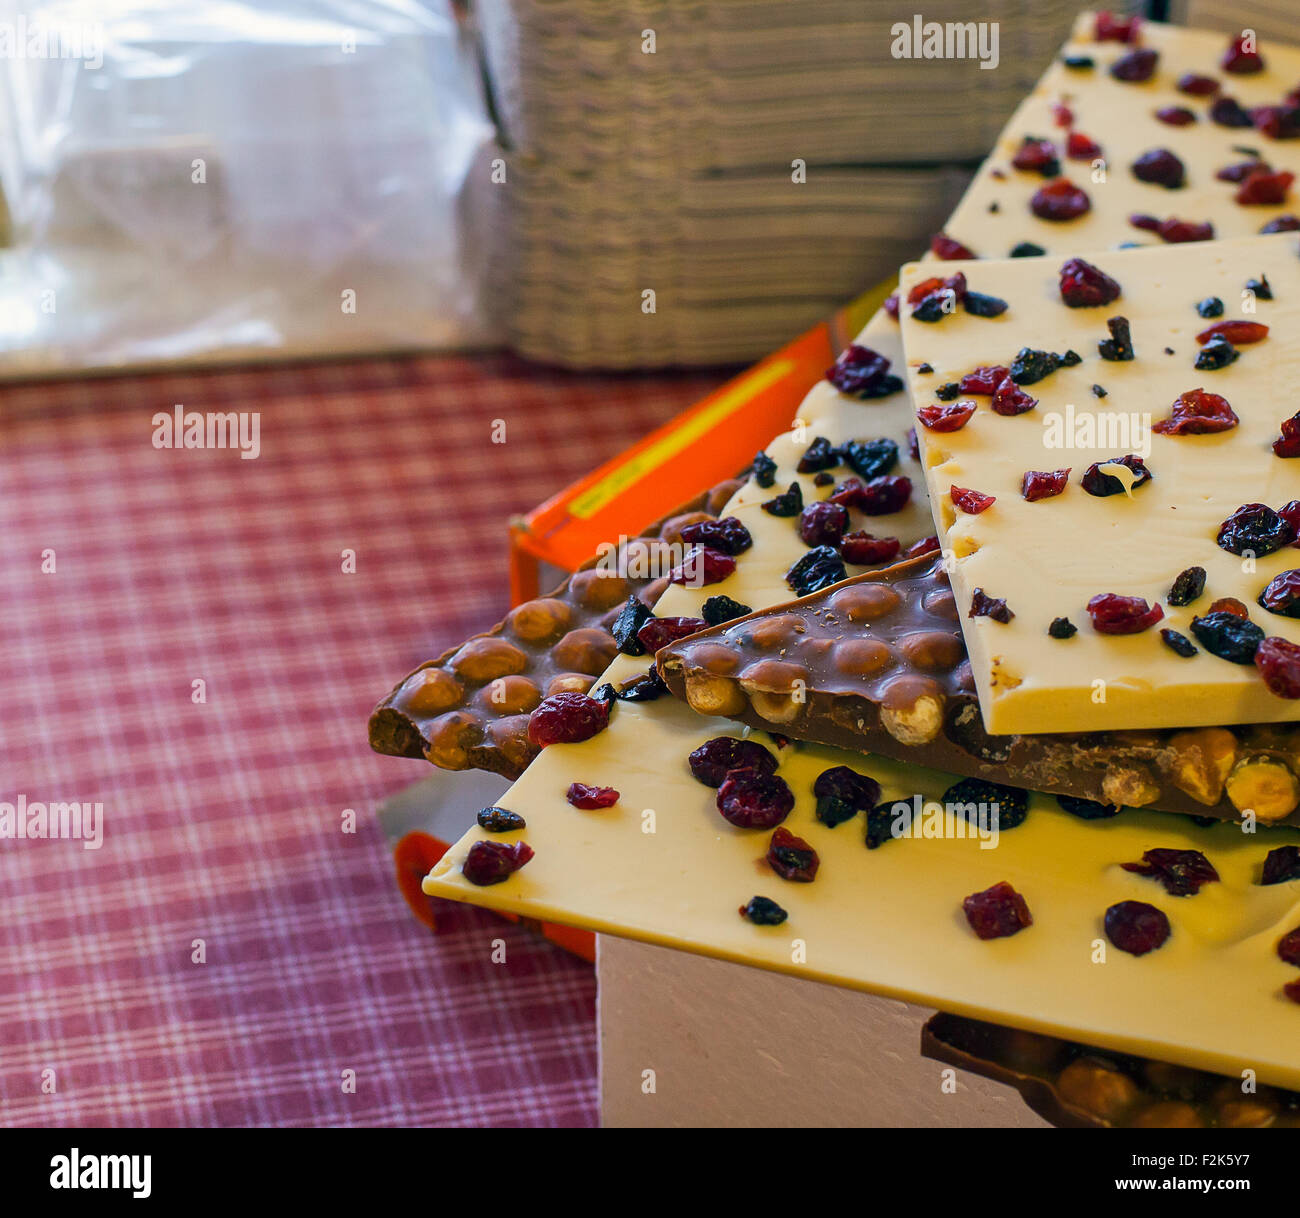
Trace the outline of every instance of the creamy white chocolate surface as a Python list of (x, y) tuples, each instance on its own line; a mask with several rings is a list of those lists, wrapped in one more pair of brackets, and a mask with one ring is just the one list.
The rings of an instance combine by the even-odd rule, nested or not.
[[(953, 556), (951, 575), (987, 727), (995, 734), (1130, 729), (1295, 720), (1300, 717), (1300, 701), (1271, 694), (1254, 665), (1232, 664), (1205, 651), (1185, 659), (1162, 643), (1159, 630), (1171, 627), (1192, 639), (1191, 620), (1218, 598), (1236, 597), (1266, 634), (1300, 642), (1300, 620), (1269, 613), (1255, 601), (1274, 575), (1300, 565), (1300, 550), (1290, 546), (1250, 561), (1215, 544), (1220, 524), (1241, 505), (1260, 501), (1276, 510), (1300, 496), (1300, 460), (1279, 458), (1270, 450), (1282, 420), (1300, 410), (1300, 237), (1288, 234), (1158, 249), (1105, 252), (1085, 257), (1121, 285), (1122, 297), (1107, 306), (1067, 308), (1059, 292), (1060, 257), (945, 264), (945, 272), (965, 271), (971, 289), (1005, 298), (1010, 308), (994, 320), (957, 311), (935, 323), (916, 321), (905, 303), (901, 315), (913, 395), (919, 407), (935, 403), (934, 389), (983, 365), (1008, 365), (1021, 347), (1081, 355), (1082, 362), (1024, 387), (1039, 405), (1016, 418), (997, 415), (986, 396), (964, 429), (943, 434), (917, 428), (942, 537)], [(1213, 323), (1198, 316), (1195, 303), (1212, 295), (1224, 300), (1224, 319), (1259, 320), (1272, 328), (1265, 341), (1241, 346), (1237, 361), (1218, 371), (1195, 370), (1196, 335)], [(1241, 421), (1237, 428), (1213, 435), (1150, 435), (1145, 425), (1168, 417), (1175, 398), (1197, 387), (1226, 398)], [(1161, 603), (1166, 617), (1153, 628), (1127, 636), (1098, 634), (1085, 611), (1089, 599), (1105, 592)], [(1126, 494), (1096, 497), (1083, 491), (1080, 480), (1089, 464), (1137, 452), (1146, 441), (1152, 480)], [(1109, 363), (1097, 353), (1109, 317), (1129, 318), (1136, 359)], [(1072, 469), (1065, 493), (1030, 503), (1020, 495), (1024, 472)], [(1168, 591), (1180, 572), (1196, 565), (1207, 571), (1206, 594), (1185, 608), (1169, 606)], [(1016, 616), (1010, 623), (966, 616), (976, 588), (1005, 601)], [(949, 494), (953, 484), (997, 497), (994, 506), (975, 516), (954, 509)], [(1243, 314), (1242, 287), (1265, 273), (1276, 297)], [(935, 263), (904, 267), (901, 292), (934, 272)], [(1057, 616), (1079, 627), (1073, 639), (1055, 640), (1046, 632)], [(916, 373), (921, 360), (934, 366), (930, 375)], [(1108, 391), (1104, 400), (1093, 395), (1093, 383)]]
[[(1249, 160), (1238, 148), (1254, 149), (1272, 168), (1300, 174), (1300, 139), (1274, 140), (1251, 128), (1226, 128), (1210, 121), (1207, 112), (1214, 98), (1189, 96), (1174, 86), (1186, 71), (1207, 75), (1221, 82), (1221, 92), (1247, 108), (1277, 103), (1300, 83), (1300, 48), (1265, 41), (1260, 44), (1266, 70), (1249, 76), (1224, 73), (1218, 66), (1229, 39), (1221, 33), (1145, 23), (1139, 45), (1159, 51), (1155, 75), (1144, 83), (1124, 83), (1109, 76), (1109, 65), (1135, 48), (1115, 42), (1096, 43), (1093, 38), (1093, 16), (1082, 14), (1072, 37), (1010, 120), (943, 231), (982, 258), (1005, 258), (1018, 243), (1029, 241), (1055, 254), (1112, 248), (1126, 241), (1158, 246), (1160, 238), (1128, 223), (1133, 212), (1214, 224), (1216, 239), (1253, 235), (1278, 214), (1300, 214), (1300, 183), (1293, 184), (1284, 204), (1244, 206), (1233, 201), (1237, 185), (1214, 179), (1217, 170)], [(1034, 216), (1028, 203), (1047, 178), (1011, 167), (1025, 135), (1051, 140), (1057, 146), (1062, 174), (1088, 194), (1092, 210), (1075, 220), (1050, 221)], [(1186, 184), (1177, 190), (1137, 180), (1129, 168), (1139, 156), (1155, 149), (1169, 149), (1186, 165)], [(1057, 124), (1053, 107), (1060, 102), (1072, 111), (1074, 128), (1101, 145), (1101, 175), (1090, 161), (1072, 160), (1064, 154), (1065, 129)], [(1194, 124), (1177, 128), (1155, 118), (1157, 109), (1180, 105), (1197, 115)], [(1069, 69), (1061, 59), (1072, 56), (1093, 57), (1096, 66), (1088, 70)]]
[[(1227, 825), (1202, 830), (1183, 817), (1133, 811), (1115, 820), (1082, 822), (1062, 812), (1051, 798), (1032, 795), (1028, 820), (986, 851), (972, 838), (904, 839), (867, 852), (860, 817), (831, 830), (815, 820), (811, 783), (831, 765), (846, 765), (881, 781), (884, 799), (941, 795), (953, 778), (871, 757), (796, 743), (780, 751), (763, 732), (753, 736), (775, 752), (797, 802), (785, 826), (814, 845), (823, 860), (815, 883), (793, 884), (778, 878), (763, 861), (770, 833), (734, 829), (715, 810), (715, 792), (692, 779), (685, 758), (713, 736), (748, 734), (732, 721), (704, 718), (666, 696), (649, 704), (618, 703), (604, 732), (585, 743), (547, 747), (500, 802), (525, 816), (528, 828), (501, 840), (527, 840), (537, 855), (503, 884), (475, 888), (460, 869), (471, 844), (488, 836), (476, 828), (455, 845), (424, 882), (427, 893), (804, 976), (1127, 1051), (1230, 1073), (1249, 1066), (1264, 1082), (1300, 1087), (1295, 1008), (1279, 992), (1292, 973), (1273, 953), (1277, 938), (1300, 920), (1300, 884), (1259, 887), (1257, 870), (1268, 847), (1300, 840), (1300, 834), (1273, 830), (1266, 844)], [(790, 522), (765, 516), (756, 506), (786, 484), (809, 438), (895, 436), (904, 455), (898, 471), (916, 475), (903, 438), (912, 416), (906, 394), (863, 405), (821, 384), (801, 411), (811, 421), (807, 436), (779, 438), (767, 450), (781, 464), (773, 491), (744, 486), (730, 507), (754, 532), (755, 543), (729, 581), (704, 590), (671, 589), (656, 607), (660, 615), (692, 613), (704, 596), (719, 590), (756, 608), (789, 598), (783, 572), (804, 549)], [(1104, 964), (1094, 963), (1105, 908), (1125, 898), (1147, 901), (1168, 912), (1174, 933), (1162, 949), (1138, 960), (1106, 944)], [(1118, 867), (1156, 846), (1204, 849), (1224, 879), (1192, 898), (1169, 898), (1158, 884)], [(963, 897), (1007, 879), (1027, 898), (1035, 924), (1012, 939), (976, 940), (960, 911)], [(578, 811), (564, 800), (573, 781), (616, 787), (621, 800), (605, 811)], [(791, 915), (782, 927), (756, 927), (736, 913), (756, 893), (778, 901)], [(898, 341), (892, 324), (878, 317), (858, 340), (898, 361)], [(897, 533), (905, 543), (931, 531), (920, 505)], [(620, 657), (605, 676), (621, 680), (645, 668), (646, 660)]]

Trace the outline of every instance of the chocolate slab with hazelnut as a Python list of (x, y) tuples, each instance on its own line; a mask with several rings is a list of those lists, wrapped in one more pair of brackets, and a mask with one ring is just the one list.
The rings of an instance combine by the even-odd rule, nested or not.
[(993, 736), (985, 730), (963, 638), (958, 610), (940, 554), (928, 554), (846, 580), (804, 598), (722, 624), (673, 643), (657, 653), (657, 668), (671, 692), (705, 715), (720, 715), (792, 737), (1117, 808), (1128, 805), (1236, 821), (1250, 811), (1259, 824), (1300, 824), (1300, 725), (1277, 724), (1138, 731)]

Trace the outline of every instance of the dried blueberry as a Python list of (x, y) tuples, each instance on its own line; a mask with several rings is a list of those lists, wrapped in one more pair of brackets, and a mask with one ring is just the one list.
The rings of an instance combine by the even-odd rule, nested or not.
[(1112, 362), (1126, 362), (1134, 359), (1134, 350), (1131, 340), (1129, 320), (1122, 316), (1117, 316), (1107, 320), (1107, 327), (1112, 338), (1098, 342), (1098, 350), (1102, 359)]
[(752, 607), (740, 603), (725, 595), (715, 595), (706, 599), (700, 611), (702, 618), (712, 627), (747, 615), (753, 612)]
[(1061, 808), (1072, 815), (1084, 820), (1107, 819), (1116, 816), (1123, 810), (1122, 806), (1065, 795), (1056, 795), (1056, 799)]
[(842, 392), (863, 400), (877, 399), (901, 391), (903, 385), (901, 379), (888, 372), (891, 361), (873, 350), (853, 343), (841, 353), (836, 362), (826, 373), (826, 378)]
[(1194, 367), (1198, 370), (1219, 370), (1229, 365), (1239, 358), (1239, 351), (1226, 339), (1220, 335), (1214, 335), (1200, 349), (1194, 362)]
[(1013, 258), (1040, 256), (1047, 252), (1044, 248), (1034, 243), (1026, 241), (1023, 241), (1016, 244), (1009, 252), (1009, 256)]
[(1008, 306), (1005, 300), (986, 294), (968, 291), (963, 298), (963, 306), (966, 312), (979, 317), (990, 318), (999, 316), (1007, 310)]
[(1220, 298), (1211, 296), (1204, 299), (1197, 304), (1196, 309), (1199, 316), (1204, 319), (1210, 319), (1222, 316), (1224, 312), (1224, 303)]
[(775, 773), (778, 761), (769, 751), (755, 741), (722, 736), (711, 739), (693, 751), (688, 758), (688, 764), (693, 776), (708, 787), (720, 788), (729, 772), (740, 769), (752, 770), (762, 773)]
[(493, 833), (503, 833), (521, 830), (527, 826), (525, 820), (519, 813), (496, 806), (482, 808), (477, 814), (477, 824), (486, 831)]
[(1160, 638), (1168, 647), (1181, 657), (1188, 658), (1196, 654), (1198, 650), (1186, 636), (1177, 631), (1170, 628), (1165, 628), (1160, 631)]
[(1131, 165), (1131, 171), (1140, 181), (1163, 186), (1168, 189), (1178, 189), (1185, 185), (1185, 169), (1181, 160), (1173, 153), (1166, 149), (1154, 149), (1143, 154)]
[(840, 451), (843, 459), (860, 477), (869, 479), (886, 474), (898, 463), (898, 444), (888, 437), (869, 440), (850, 440), (843, 444)]
[(950, 382), (936, 388), (933, 393), (939, 401), (948, 402), (955, 400), (959, 395), (960, 389), (958, 382)]
[(1300, 879), (1300, 846), (1286, 845), (1272, 849), (1265, 859), (1260, 884), (1265, 885), (1273, 885)]
[(803, 454), (796, 467), (798, 473), (812, 473), (830, 468), (840, 463), (840, 454), (826, 437), (816, 437)]
[(631, 595), (610, 629), (621, 653), (625, 655), (638, 656), (646, 654), (646, 649), (637, 637), (638, 632), (654, 615), (650, 608), (641, 602), (636, 595)]
[(1184, 570), (1175, 579), (1166, 600), (1172, 606), (1185, 606), (1199, 598), (1204, 592), (1206, 577), (1205, 569), (1195, 565)]
[(1101, 467), (1118, 464), (1127, 467), (1135, 475), (1131, 486), (1134, 490), (1151, 480), (1153, 476), (1146, 466), (1142, 458), (1130, 454), (1120, 457), (1094, 463), (1087, 468), (1081, 479), (1081, 486), (1087, 493), (1099, 497), (1103, 497), (1123, 493), (1126, 489), (1123, 481), (1116, 475), (1103, 471)]
[(957, 816), (965, 817), (971, 824), (987, 824), (996, 823), (1000, 830), (1009, 830), (1022, 824), (1027, 817), (1028, 807), (1028, 794), (1025, 790), (977, 778), (967, 778), (959, 781), (945, 791), (941, 801)]
[(619, 701), (638, 702), (653, 701), (669, 692), (656, 667), (652, 665), (645, 673), (632, 678), (621, 686), (614, 695)]
[[(880, 797), (881, 789), (878, 782), (845, 766), (836, 766), (822, 772), (814, 782), (813, 793), (817, 800), (817, 818), (832, 828), (858, 811), (870, 810)], [(847, 808), (848, 816), (843, 815)]]
[(746, 905), (740, 907), (740, 914), (756, 925), (780, 925), (788, 919), (788, 912), (771, 899), (756, 894)]
[(1017, 353), (1010, 366), (1009, 373), (1013, 381), (1020, 385), (1036, 384), (1061, 366), (1061, 357), (1051, 352), (1023, 348)]
[(1256, 557), (1264, 556), (1289, 545), (1296, 540), (1296, 530), (1287, 520), (1264, 504), (1250, 503), (1241, 506), (1220, 525), (1216, 540), (1219, 546), (1230, 553), (1244, 555), (1249, 552)]
[(827, 796), (818, 798), (816, 806), (816, 818), (828, 827), (833, 828), (855, 816), (857, 811), (851, 803), (846, 800), (833, 796)]
[(1222, 96), (1215, 99), (1209, 109), (1209, 118), (1218, 125), (1230, 128), (1248, 128), (1254, 125), (1249, 115), (1240, 104), (1230, 97)]
[(761, 488), (771, 488), (774, 484), (777, 463), (764, 452), (760, 451), (754, 455), (751, 467), (756, 484)]
[(1252, 292), (1258, 299), (1270, 301), (1274, 299), (1273, 292), (1265, 274), (1258, 279), (1249, 279), (1246, 284), (1246, 289)]
[(1091, 387), (1091, 391), (1095, 397), (1101, 399), (1107, 397), (1108, 395), (1107, 391), (1099, 384), (1093, 384)]
[(1264, 631), (1253, 623), (1230, 612), (1219, 611), (1193, 618), (1191, 625), (1192, 633), (1205, 649), (1213, 655), (1233, 663), (1244, 665), (1252, 664), (1257, 650), (1264, 637)]
[(763, 510), (776, 517), (792, 517), (798, 515), (803, 506), (802, 490), (800, 485), (797, 481), (791, 483), (786, 491), (760, 504)]
[(1072, 55), (1061, 58), (1064, 66), (1072, 70), (1088, 70), (1095, 67), (1095, 62), (1092, 57), (1084, 55)]
[(867, 849), (874, 850), (893, 838), (893, 825), (896, 818), (895, 803), (905, 801), (891, 801), (877, 806), (868, 812), (866, 819), (865, 842)]
[(1049, 625), (1047, 633), (1054, 639), (1062, 640), (1072, 638), (1077, 632), (1077, 627), (1066, 617), (1056, 617)]
[(840, 556), (835, 549), (827, 545), (820, 545), (811, 549), (792, 565), (786, 575), (786, 583), (800, 598), (839, 582), (847, 577), (846, 569)]
[(1171, 896), (1195, 895), (1205, 883), (1218, 881), (1220, 877), (1212, 864), (1201, 851), (1157, 848), (1145, 851), (1142, 861), (1120, 864), (1124, 870), (1158, 880)]

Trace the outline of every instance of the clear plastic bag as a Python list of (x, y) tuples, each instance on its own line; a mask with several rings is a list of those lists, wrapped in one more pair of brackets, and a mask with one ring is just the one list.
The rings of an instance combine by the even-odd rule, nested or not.
[(472, 51), (445, 0), (196, 0), (179, 6), (170, 0), (66, 0), (19, 9), (14, 0), (0, 0), (0, 41), (8, 33), (13, 54), (0, 58), (0, 178), (9, 219), (0, 218), (0, 373), (14, 376), (166, 363), (481, 345), (496, 340), (481, 305), (494, 191), (482, 188), (495, 147)]

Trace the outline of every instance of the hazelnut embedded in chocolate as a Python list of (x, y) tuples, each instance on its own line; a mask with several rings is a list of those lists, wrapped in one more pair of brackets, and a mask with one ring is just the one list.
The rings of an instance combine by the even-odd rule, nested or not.
[(1164, 1100), (1155, 1102), (1135, 1113), (1128, 1123), (1133, 1128), (1199, 1128), (1205, 1125), (1196, 1107), (1186, 1102), (1178, 1100)]
[(506, 619), (507, 628), (519, 639), (529, 642), (544, 642), (559, 636), (567, 628), (572, 616), (571, 607), (563, 601), (555, 598), (538, 598), (521, 603), (509, 613)]
[(684, 687), (686, 700), (693, 710), (703, 715), (736, 716), (744, 712), (747, 706), (747, 700), (744, 693), (736, 682), (704, 670), (688, 670), (684, 676)]
[(685, 664), (692, 668), (701, 669), (713, 674), (724, 676), (733, 674), (739, 665), (740, 657), (736, 651), (722, 644), (704, 641), (684, 648), (680, 656)]
[(433, 764), (441, 768), (453, 770), (467, 769), (470, 765), (469, 749), (478, 743), (482, 735), (482, 728), (478, 717), (466, 711), (452, 711), (441, 716), (432, 722), (429, 729), (426, 755)]
[(902, 600), (900, 594), (892, 588), (885, 585), (865, 583), (840, 590), (830, 601), (830, 607), (853, 624), (881, 619), (898, 608)]
[(551, 653), (556, 665), (575, 672), (598, 675), (611, 663), (617, 653), (617, 645), (612, 635), (606, 631), (595, 627), (586, 627), (569, 632), (553, 648)]
[(551, 679), (545, 691), (547, 697), (560, 693), (568, 692), (587, 693), (594, 682), (594, 676), (575, 672), (561, 672)]
[(896, 661), (896, 657), (890, 647), (880, 640), (863, 638), (845, 638), (835, 644), (832, 653), (832, 663), (840, 674), (855, 676), (871, 676), (884, 671)]
[(780, 650), (793, 644), (806, 630), (803, 622), (796, 614), (783, 614), (749, 622), (728, 633), (729, 637), (734, 637), (744, 645), (763, 650)]
[(903, 674), (891, 681), (882, 691), (880, 721), (893, 738), (906, 745), (919, 745), (928, 743), (937, 737), (942, 727), (945, 703), (943, 691), (936, 681), (930, 678)]
[(1057, 1080), (1057, 1091), (1066, 1102), (1083, 1111), (1111, 1123), (1119, 1121), (1138, 1098), (1139, 1091), (1132, 1079), (1108, 1063), (1085, 1057), (1076, 1060), (1064, 1069)]
[(521, 772), (537, 754), (537, 749), (528, 738), (528, 727), (529, 715), (525, 713), (494, 719), (486, 724), (482, 744), (498, 753), (512, 772)]
[(460, 704), (464, 696), (464, 688), (449, 671), (437, 667), (422, 668), (408, 678), (394, 699), (394, 705), (408, 712), (419, 715), (437, 714), (451, 709)]
[(926, 593), (922, 601), (924, 609), (929, 613), (934, 616), (953, 621), (959, 621), (959, 612), (954, 595), (950, 588), (942, 588)]
[(751, 664), (740, 675), (740, 686), (749, 694), (755, 712), (768, 721), (780, 724), (790, 724), (801, 716), (806, 706), (810, 672), (801, 665), (767, 658)]
[(467, 681), (482, 683), (501, 677), (521, 672), (527, 667), (528, 658), (520, 648), (506, 640), (495, 636), (485, 636), (469, 640), (451, 657), (450, 664), (458, 676)]
[(520, 675), (510, 675), (493, 680), (479, 690), (474, 700), (477, 705), (492, 714), (502, 716), (520, 715), (532, 710), (541, 700), (543, 694), (530, 678)]
[(578, 603), (589, 610), (602, 611), (623, 603), (632, 590), (628, 580), (615, 572), (595, 567), (576, 572), (570, 579), (571, 594)]
[(965, 658), (965, 649), (960, 637), (945, 631), (920, 631), (903, 636), (897, 643), (898, 648), (916, 667), (929, 671), (941, 672), (951, 670)]

